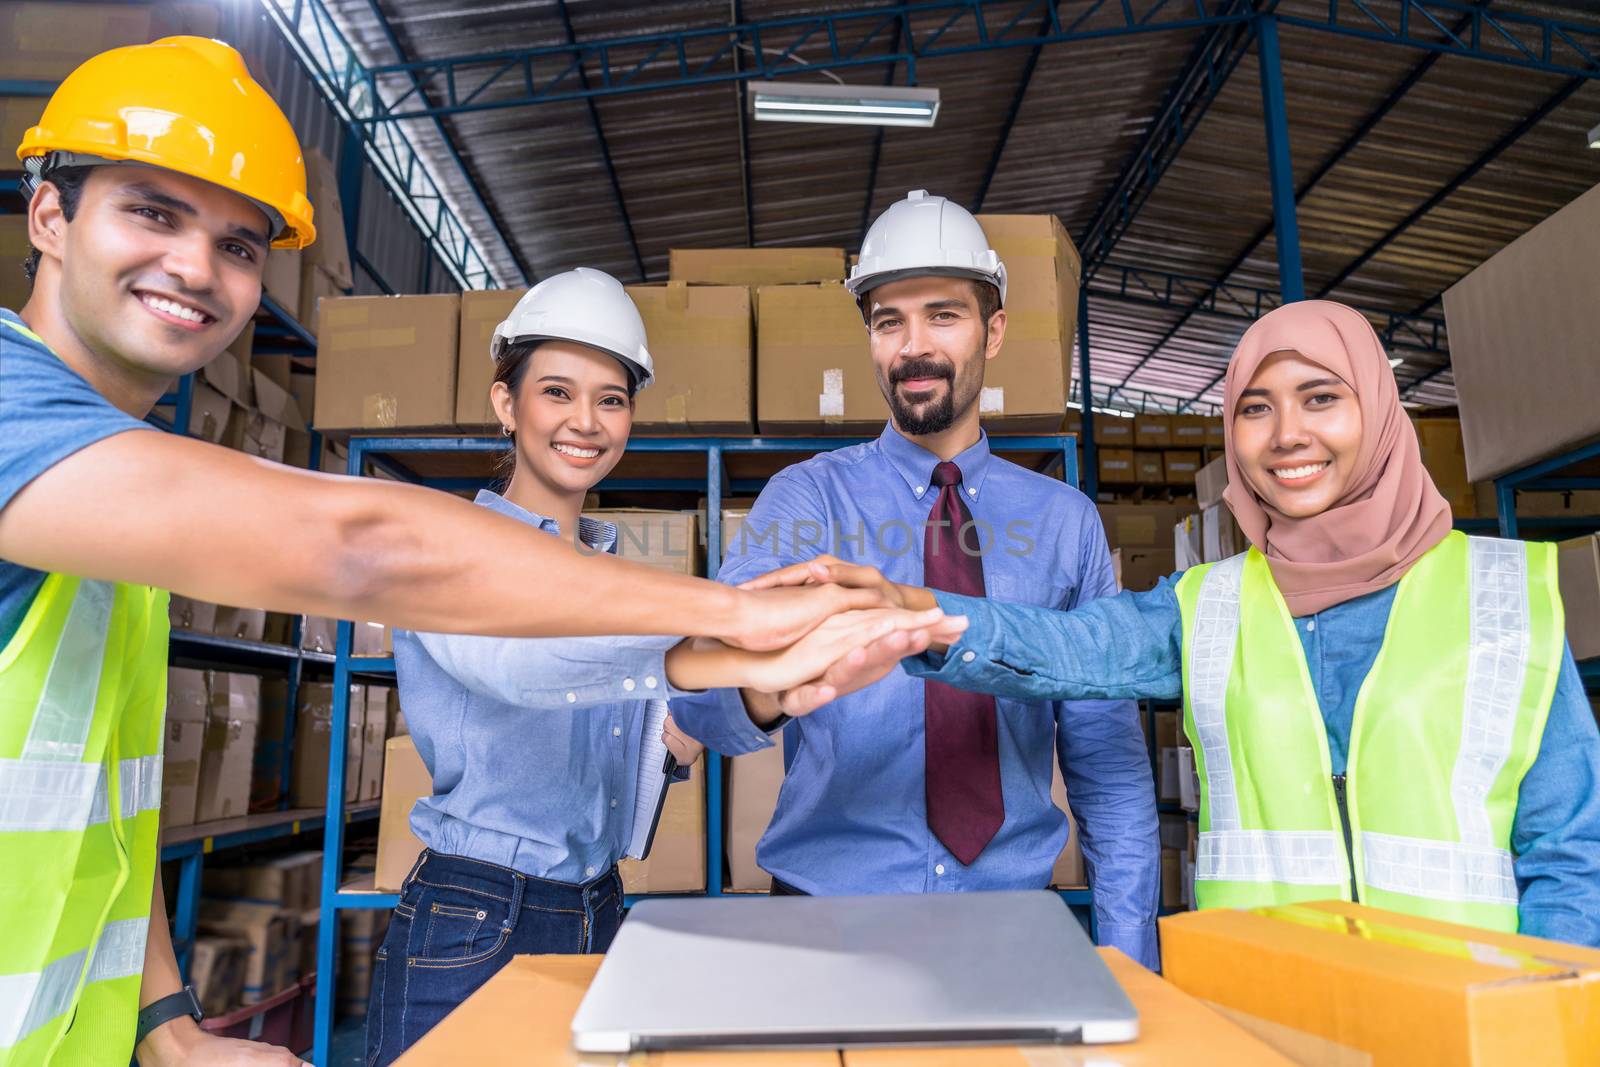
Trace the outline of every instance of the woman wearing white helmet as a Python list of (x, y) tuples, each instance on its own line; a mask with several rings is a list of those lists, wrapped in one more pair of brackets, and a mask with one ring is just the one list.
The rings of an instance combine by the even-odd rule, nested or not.
[[(648, 718), (663, 701), (686, 690), (740, 686), (779, 690), (799, 685), (856, 648), (886, 635), (898, 619), (886, 613), (861, 612), (837, 617), (784, 654), (755, 654), (672, 638), (510, 639), (396, 632), (395, 655), (402, 706), (435, 790), (412, 811), (412, 827), (427, 847), (405, 882), (375, 968), (367, 1030), (368, 1064), (389, 1064), (500, 968), (513, 954), (605, 952), (623, 917), (622, 887), (615, 868), (632, 836), (637, 778)], [(636, 392), (654, 379), (643, 323), (621, 284), (601, 271), (582, 268), (546, 279), (527, 293), (494, 333), (492, 403), (511, 448), (502, 493), (482, 491), (476, 503), (570, 542), (577, 551), (613, 552), (616, 528), (581, 516), (583, 499), (618, 463), (629, 439)], [(680, 764), (687, 768), (701, 748), (667, 722), (665, 740)], [(805, 703), (814, 708), (832, 697), (819, 689)], [(928, 631), (902, 642), (926, 647)]]

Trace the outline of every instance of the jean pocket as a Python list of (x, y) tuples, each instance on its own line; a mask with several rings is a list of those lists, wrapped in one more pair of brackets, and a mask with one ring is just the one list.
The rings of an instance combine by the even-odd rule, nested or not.
[(492, 954), (502, 946), (507, 938), (505, 905), (497, 902), (473, 900), (469, 895), (453, 899), (433, 899), (420, 901), (413, 927), (411, 959), (418, 963), (440, 963), (457, 964), (473, 962)]

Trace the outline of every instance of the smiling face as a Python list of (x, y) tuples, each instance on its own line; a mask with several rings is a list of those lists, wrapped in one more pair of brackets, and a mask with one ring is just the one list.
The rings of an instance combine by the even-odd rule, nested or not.
[(994, 310), (985, 324), (979, 297), (979, 284), (961, 277), (912, 277), (876, 287), (867, 295), (868, 325), (875, 372), (898, 429), (911, 436), (941, 433), (966, 415), (976, 403), (982, 387), (986, 360), (999, 353), (1005, 329), (1005, 311)]
[(1230, 431), (1235, 460), (1251, 488), (1264, 503), (1289, 518), (1305, 518), (1325, 512), (1343, 498), (1352, 481), (1362, 440), (1362, 416), (1354, 390), (1325, 368), (1290, 350), (1268, 355), (1240, 395)]
[(634, 410), (628, 374), (617, 357), (575, 342), (547, 341), (538, 344), (510, 380), (497, 380), (492, 387), (491, 400), (503, 426), (514, 431), (517, 462), (513, 482), (529, 478), (538, 489), (564, 497), (581, 496), (608, 475), (622, 457), (630, 433)]
[(55, 287), (62, 317), (82, 346), (132, 380), (164, 380), (193, 371), (214, 359), (238, 334), (258, 306), (269, 237), (268, 222), (262, 211), (245, 198), (194, 178), (142, 165), (96, 166), (87, 176), (73, 219), (65, 219), (55, 188), (45, 185), (35, 201), (33, 242), (42, 254), (40, 279)]

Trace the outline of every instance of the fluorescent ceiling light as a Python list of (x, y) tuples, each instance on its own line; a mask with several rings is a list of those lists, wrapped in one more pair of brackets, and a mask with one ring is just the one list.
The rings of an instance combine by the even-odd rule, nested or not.
[(1600, 125), (1598, 125), (1590, 130), (1587, 136), (1588, 147), (1592, 149), (1600, 149)]
[(748, 95), (751, 112), (756, 119), (766, 121), (910, 127), (930, 128), (934, 125), (940, 106), (939, 89), (908, 87), (818, 84), (763, 81), (752, 83)]

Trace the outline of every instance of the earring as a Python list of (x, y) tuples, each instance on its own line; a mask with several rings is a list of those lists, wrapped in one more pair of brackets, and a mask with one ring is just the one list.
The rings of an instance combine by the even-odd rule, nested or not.
[(501, 431), (503, 436), (510, 439), (513, 435), (513, 430), (509, 427), (502, 425)]

